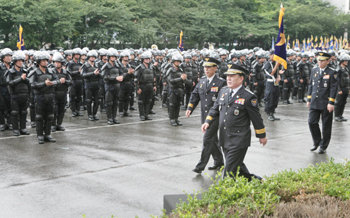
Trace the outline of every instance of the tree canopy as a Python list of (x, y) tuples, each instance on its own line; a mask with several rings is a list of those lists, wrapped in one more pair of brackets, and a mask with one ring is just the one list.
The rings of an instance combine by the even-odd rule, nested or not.
[[(2, 47), (15, 48), (18, 35), (18, 26), (22, 25), (26, 48), (38, 49), (47, 44), (52, 48), (61, 47), (65, 48), (86, 46), (93, 48), (114, 46), (118, 48), (133, 47), (148, 47), (152, 44), (157, 44), (159, 48), (170, 47), (176, 47), (180, 31), (184, 31), (184, 48), (201, 48), (206, 42), (215, 43), (218, 47), (232, 48), (235, 44), (238, 48), (259, 46), (266, 48), (271, 47), (271, 38), (277, 36), (278, 30), (278, 17), (280, 1), (250, 0), (189, 0), (185, 1), (175, 0), (101, 0), (97, 1), (89, 0), (38, 0), (34, 1), (24, 0), (0, 0), (0, 39), (4, 42)], [(300, 39), (318, 35), (328, 36), (333, 35), (341, 36), (345, 28), (350, 29), (349, 15), (340, 12), (336, 8), (321, 0), (283, 0), (285, 10), (284, 24), (286, 35), (290, 35), (291, 39)]]

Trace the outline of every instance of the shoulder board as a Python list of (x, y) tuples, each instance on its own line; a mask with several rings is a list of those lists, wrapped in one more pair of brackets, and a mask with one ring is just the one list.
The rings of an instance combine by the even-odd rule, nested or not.
[(206, 78), (206, 76), (202, 76), (201, 78)]
[(245, 89), (246, 91), (251, 94), (254, 95), (254, 93), (250, 90), (246, 88)]
[(218, 79), (224, 82), (226, 82), (226, 80), (224, 78), (220, 77), (218, 77)]

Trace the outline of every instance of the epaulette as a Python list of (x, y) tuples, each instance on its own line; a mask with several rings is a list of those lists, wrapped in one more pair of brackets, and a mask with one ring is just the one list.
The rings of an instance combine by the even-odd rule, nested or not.
[(218, 79), (224, 82), (227, 81), (223, 78), (221, 77), (217, 77), (220, 78)]
[(253, 95), (255, 95), (252, 91), (246, 88), (244, 89), (249, 93)]

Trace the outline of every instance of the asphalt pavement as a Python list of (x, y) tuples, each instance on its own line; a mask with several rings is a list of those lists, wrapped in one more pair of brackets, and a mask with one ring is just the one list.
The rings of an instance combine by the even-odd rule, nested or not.
[[(86, 114), (82, 117), (72, 118), (67, 110), (64, 124), (66, 131), (53, 133), (57, 143), (38, 144), (34, 129), (30, 129), (31, 135), (27, 136), (13, 137), (11, 131), (0, 132), (0, 206), (1, 204), (0, 217), (33, 217), (37, 218), (44, 217), (109, 217), (113, 215), (119, 217), (145, 217), (162, 214), (163, 196), (169, 194), (191, 193), (207, 189), (212, 182), (211, 178), (215, 176), (215, 171), (205, 170), (200, 176), (192, 171), (200, 156), (203, 135), (200, 129), (199, 107), (191, 118), (184, 118), (184, 111), (181, 111), (182, 127), (171, 127), (167, 115), (167, 109), (159, 107), (159, 101), (154, 108), (156, 114), (152, 116), (153, 120), (141, 122), (138, 117), (138, 111), (132, 112), (132, 117), (118, 119), (122, 124), (107, 126), (105, 114), (99, 115), (101, 120), (94, 122), (88, 120)], [(321, 155), (310, 151), (312, 141), (307, 122), (308, 112), (305, 104), (295, 103), (291, 105), (278, 105), (276, 116), (280, 117), (281, 121), (268, 121), (266, 115), (262, 112), (267, 132), (268, 144), (263, 148), (252, 133), (252, 145), (248, 151), (245, 162), (251, 172), (261, 176), (267, 176), (286, 169), (298, 169), (334, 158), (335, 162), (342, 162), (350, 157), (350, 122), (334, 122), (331, 142), (326, 154)], [(348, 106), (343, 116), (350, 118), (350, 110)], [(214, 164), (211, 158), (208, 166)]]

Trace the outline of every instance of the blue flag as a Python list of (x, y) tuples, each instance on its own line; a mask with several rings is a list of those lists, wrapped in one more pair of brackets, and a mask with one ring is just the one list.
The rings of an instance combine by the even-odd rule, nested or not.
[(19, 34), (18, 38), (17, 45), (18, 50), (25, 50), (24, 40), (22, 35), (23, 31), (23, 29), (21, 25), (20, 24), (19, 30)]
[(284, 9), (282, 4), (281, 3), (281, 8), (280, 10), (278, 24), (279, 22), (279, 34), (278, 34), (275, 46), (275, 50), (273, 60), (281, 64), (284, 68), (285, 69), (287, 69), (286, 52), (286, 38), (284, 32), (283, 23)]

